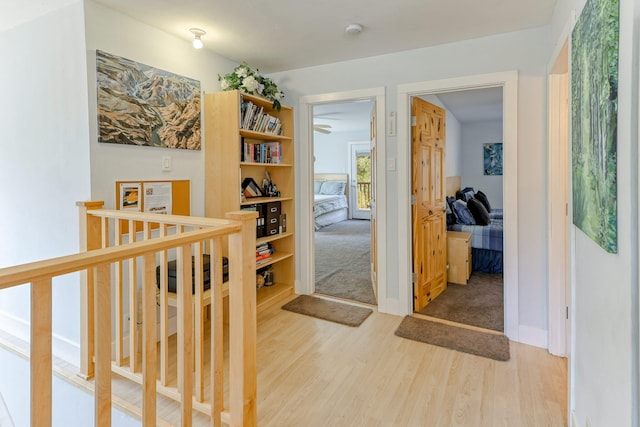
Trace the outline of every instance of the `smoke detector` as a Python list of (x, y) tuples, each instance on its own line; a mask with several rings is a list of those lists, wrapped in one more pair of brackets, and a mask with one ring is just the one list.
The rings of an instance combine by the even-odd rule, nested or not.
[(348, 34), (354, 35), (358, 34), (363, 31), (363, 27), (361, 24), (355, 23), (351, 23), (345, 27), (345, 32)]

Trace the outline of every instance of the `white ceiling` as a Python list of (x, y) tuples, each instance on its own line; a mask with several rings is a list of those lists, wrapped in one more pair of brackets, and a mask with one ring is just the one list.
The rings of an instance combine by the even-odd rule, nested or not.
[[(99, 3), (186, 40), (193, 39), (188, 28), (199, 27), (208, 33), (202, 38), (206, 48), (237, 62), (247, 61), (249, 65), (268, 73), (401, 51), (541, 26), (549, 23), (556, 0), (397, 0), (393, 1), (351, 0), (156, 0), (94, 0)], [(0, 0), (0, 32), (26, 20), (77, 0)], [(344, 33), (345, 25), (356, 22), (365, 27), (361, 34), (354, 36)]]

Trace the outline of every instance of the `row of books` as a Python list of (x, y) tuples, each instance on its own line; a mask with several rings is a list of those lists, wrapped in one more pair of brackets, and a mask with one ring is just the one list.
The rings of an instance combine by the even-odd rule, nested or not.
[(258, 132), (274, 134), (280, 135), (282, 132), (282, 125), (280, 119), (264, 112), (264, 108), (254, 104), (250, 101), (241, 103), (241, 128)]
[(279, 142), (257, 143), (247, 143), (243, 141), (242, 153), (242, 157), (241, 161), (248, 162), (274, 164), (282, 164), (282, 144)]
[(275, 249), (270, 243), (266, 242), (260, 244), (256, 246), (256, 265), (264, 264), (270, 261), (272, 255), (275, 251)]

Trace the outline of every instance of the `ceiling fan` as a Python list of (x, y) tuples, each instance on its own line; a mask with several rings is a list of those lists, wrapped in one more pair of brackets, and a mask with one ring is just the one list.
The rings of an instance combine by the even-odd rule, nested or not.
[(313, 125), (313, 129), (316, 133), (317, 132), (325, 134), (331, 134), (331, 130), (332, 126), (327, 124), (315, 124)]

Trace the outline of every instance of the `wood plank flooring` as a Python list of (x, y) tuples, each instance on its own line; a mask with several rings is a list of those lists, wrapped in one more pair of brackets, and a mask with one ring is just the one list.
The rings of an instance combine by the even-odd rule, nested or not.
[[(258, 425), (266, 427), (377, 426), (567, 426), (567, 360), (552, 356), (546, 350), (511, 342), (511, 359), (507, 362), (499, 362), (453, 351), (397, 337), (393, 334), (402, 318), (375, 312), (357, 329), (281, 310), (280, 304), (259, 313), (258, 321)], [(125, 408), (130, 414), (139, 400), (139, 387), (114, 375), (114, 403), (127, 402)], [(178, 421), (178, 405), (159, 395), (160, 425), (176, 425)], [(195, 415), (193, 426), (210, 425), (206, 416)]]

